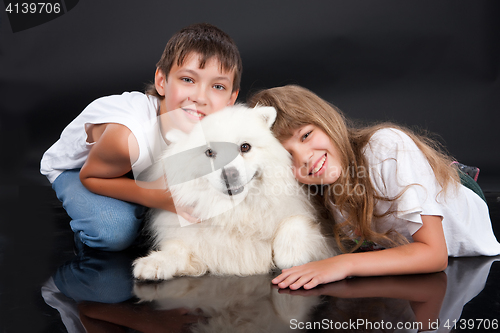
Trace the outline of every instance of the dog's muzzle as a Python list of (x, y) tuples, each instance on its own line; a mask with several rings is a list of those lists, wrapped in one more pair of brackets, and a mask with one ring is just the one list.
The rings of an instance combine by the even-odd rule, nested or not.
[(228, 167), (230, 168), (223, 168), (222, 172), (221, 173), (221, 177), (224, 182), (226, 186), (226, 191), (225, 189), (224, 193), (231, 196), (236, 195), (244, 191), (244, 185), (240, 185), (240, 176), (239, 172), (236, 168), (232, 167)]

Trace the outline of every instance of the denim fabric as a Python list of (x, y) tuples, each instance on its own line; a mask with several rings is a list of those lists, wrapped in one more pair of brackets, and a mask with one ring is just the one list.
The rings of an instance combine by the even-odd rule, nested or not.
[(72, 260), (59, 267), (53, 277), (57, 287), (63, 294), (77, 302), (86, 301), (90, 301), (104, 303), (117, 303), (125, 301), (132, 297), (133, 282), (133, 278), (131, 270), (133, 257), (128, 251), (118, 252), (112, 252), (96, 251), (91, 249), (80, 254)]
[(80, 241), (89, 247), (107, 251), (121, 251), (132, 245), (138, 234), (142, 221), (145, 207), (139, 205), (92, 193), (83, 186), (79, 178), (79, 169), (65, 171), (53, 182), (52, 186), (55, 191), (58, 198), (62, 203), (64, 208), (72, 220), (70, 225), (75, 234), (75, 242)]

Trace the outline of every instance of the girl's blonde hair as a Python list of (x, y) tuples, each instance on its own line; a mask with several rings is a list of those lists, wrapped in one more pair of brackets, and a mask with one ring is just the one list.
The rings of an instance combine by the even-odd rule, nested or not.
[[(375, 215), (374, 208), (377, 200), (393, 201), (400, 197), (406, 189), (395, 198), (384, 197), (375, 191), (368, 175), (369, 169), (362, 150), (375, 132), (383, 128), (396, 128), (407, 134), (416, 144), (426, 157), (443, 191), (446, 191), (450, 184), (456, 184), (459, 180), (456, 170), (451, 166), (452, 158), (443, 152), (441, 145), (436, 141), (407, 129), (391, 123), (383, 123), (367, 127), (356, 128), (347, 120), (339, 109), (305, 88), (294, 85), (289, 85), (260, 91), (249, 98), (248, 104), (252, 107), (256, 105), (273, 106), (277, 111), (277, 118), (271, 130), (280, 141), (287, 140), (297, 128), (310, 124), (315, 125), (326, 133), (341, 154), (342, 172), (337, 181), (326, 188), (323, 195), (316, 198), (322, 206), (332, 212), (334, 204), (341, 212), (346, 212), (347, 220), (342, 223), (333, 223), (333, 233), (339, 246), (344, 252), (355, 251), (364, 240), (368, 240), (391, 246), (405, 243), (406, 239), (394, 231), (383, 233), (376, 232), (372, 226), (373, 218), (384, 216), (395, 212), (389, 211), (381, 215)], [(363, 188), (363, 191), (343, 191), (339, 194), (332, 190), (337, 183), (345, 189)], [(359, 245), (354, 245), (351, 241), (353, 232), (360, 237)], [(349, 172), (349, 170), (365, 170), (361, 177), (358, 172)]]

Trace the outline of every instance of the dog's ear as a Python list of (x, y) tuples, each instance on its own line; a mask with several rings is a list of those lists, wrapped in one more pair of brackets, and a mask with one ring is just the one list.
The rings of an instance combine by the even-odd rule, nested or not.
[(187, 134), (182, 131), (178, 129), (172, 129), (165, 134), (165, 139), (171, 143), (179, 142), (180, 141), (186, 138)]
[(266, 106), (257, 106), (259, 105), (255, 106), (254, 110), (260, 114), (269, 128), (273, 125), (275, 121), (277, 116), (277, 112), (275, 108), (274, 107)]

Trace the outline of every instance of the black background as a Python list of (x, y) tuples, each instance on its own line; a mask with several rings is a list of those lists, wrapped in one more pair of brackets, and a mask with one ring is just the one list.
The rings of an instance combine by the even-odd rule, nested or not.
[(405, 125), (422, 127), (438, 134), (452, 155), (462, 162), (481, 167), (481, 177), (497, 176), (500, 165), (498, 128), (500, 115), (500, 19), (500, 2), (473, 0), (421, 0), (409, 1), (387, 0), (365, 1), (164, 1), (80, 1), (64, 15), (44, 24), (13, 34), (3, 7), (0, 25), (0, 95), (2, 154), (2, 183), (12, 185), (27, 182), (48, 183), (37, 171), (41, 155), (58, 137), (63, 128), (94, 99), (107, 95), (142, 89), (154, 76), (155, 66), (168, 39), (182, 27), (198, 22), (208, 22), (216, 25), (231, 35), (238, 45), (243, 59), (244, 69), (239, 101), (244, 101), (253, 90), (292, 83), (303, 85), (344, 110), (349, 117), (370, 121), (391, 120)]
[(63, 128), (97, 97), (142, 89), (154, 78), (155, 66), (168, 39), (181, 28), (193, 23), (208, 22), (218, 26), (232, 36), (241, 51), (244, 68), (239, 101), (244, 101), (252, 91), (292, 83), (305, 86), (342, 109), (349, 117), (366, 121), (394, 121), (404, 125), (417, 126), (437, 133), (452, 155), (462, 162), (481, 167), (480, 185), (499, 184), (483, 181), (500, 177), (499, 135), (500, 113), (500, 0), (429, 0), (271, 1), (182, 1), (82, 0), (63, 15), (43, 24), (14, 33), (4, 9), (0, 3), (0, 196), (2, 207), (0, 218), (0, 300), (3, 304), (0, 321), (24, 323), (32, 327), (44, 327), (48, 318), (38, 309), (47, 309), (40, 297), (39, 288), (52, 271), (47, 258), (54, 255), (50, 246), (55, 239), (54, 222), (60, 220), (40, 197), (54, 202), (47, 179), (39, 174), (39, 162), (44, 151), (57, 140)]

